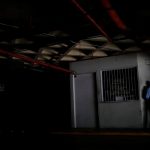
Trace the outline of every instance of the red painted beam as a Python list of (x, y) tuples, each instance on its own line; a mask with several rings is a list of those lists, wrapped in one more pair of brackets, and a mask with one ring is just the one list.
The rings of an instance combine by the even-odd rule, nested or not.
[(76, 7), (80, 12), (82, 12), (85, 17), (99, 30), (111, 43), (112, 41), (112, 40), (108, 35), (98, 23), (87, 13), (84, 9), (77, 1), (78, 0), (71, 0), (71, 1)]
[(112, 6), (109, 0), (103, 0), (101, 1), (103, 6), (106, 10), (109, 15), (118, 28), (120, 28), (122, 30), (127, 30), (127, 27), (126, 26), (119, 16), (116, 11)]
[(41, 65), (41, 66), (54, 69), (60, 71), (71, 74), (74, 74), (74, 72), (72, 71), (58, 66), (46, 63), (42, 61), (36, 60), (33, 59), (24, 55), (15, 53), (13, 52), (9, 52), (2, 49), (0, 49), (0, 54), (12, 57), (15, 57), (27, 62), (29, 62), (33, 64)]

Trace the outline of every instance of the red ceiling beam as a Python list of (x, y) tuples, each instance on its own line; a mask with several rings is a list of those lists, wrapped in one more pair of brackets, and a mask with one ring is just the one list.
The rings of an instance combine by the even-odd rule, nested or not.
[(15, 53), (13, 52), (9, 52), (2, 49), (0, 49), (0, 54), (12, 57), (15, 57), (24, 61), (27, 62), (34, 64), (35, 64), (45, 67), (54, 69), (60, 71), (71, 74), (74, 74), (74, 72), (72, 71), (58, 66), (46, 63), (42, 61), (36, 60), (33, 59), (24, 55)]
[(80, 12), (82, 12), (83, 15), (97, 28), (111, 43), (112, 41), (112, 40), (109, 36), (97, 22), (87, 13), (84, 9), (77, 1), (78, 0), (71, 0), (71, 1)]
[(112, 20), (116, 25), (116, 26), (122, 30), (127, 30), (127, 27), (126, 26), (119, 16), (116, 11), (112, 6), (110, 2), (110, 0), (101, 0), (103, 6), (106, 10), (108, 14)]

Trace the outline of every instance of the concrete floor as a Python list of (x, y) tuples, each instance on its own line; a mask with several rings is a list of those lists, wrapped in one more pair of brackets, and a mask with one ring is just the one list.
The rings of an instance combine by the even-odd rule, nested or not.
[(96, 131), (86, 131), (82, 130), (78, 131), (77, 130), (75, 131), (56, 131), (50, 131), (49, 140), (50, 138), (49, 142), (47, 141), (53, 148), (54, 149), (60, 149), (60, 148), (72, 150), (98, 150), (103, 149), (101, 150), (110, 149), (124, 149), (126, 150), (130, 148), (134, 149), (137, 148), (146, 149), (146, 145), (147, 146), (149, 147), (150, 139), (150, 131), (130, 130), (120, 130), (114, 131), (116, 130)]

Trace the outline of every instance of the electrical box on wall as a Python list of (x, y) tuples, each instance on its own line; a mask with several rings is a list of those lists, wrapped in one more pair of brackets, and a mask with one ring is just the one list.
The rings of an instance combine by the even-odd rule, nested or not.
[(146, 80), (150, 80), (150, 67), (149, 63), (145, 63), (145, 60), (150, 60), (150, 55), (143, 53), (128, 54), (116, 56), (101, 58), (70, 63), (70, 69), (75, 71), (78, 74), (75, 76), (71, 75), (71, 93), (72, 115), (72, 126), (75, 128), (136, 128), (143, 128), (143, 120), (144, 110), (143, 101), (141, 97), (141, 92)]

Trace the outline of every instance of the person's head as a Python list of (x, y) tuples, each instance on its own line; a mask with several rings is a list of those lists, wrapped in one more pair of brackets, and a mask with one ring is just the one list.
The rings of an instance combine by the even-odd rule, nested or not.
[(146, 83), (147, 86), (150, 86), (150, 81), (147, 80)]

